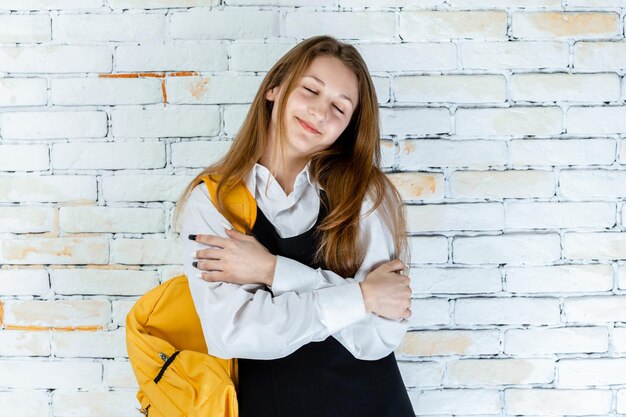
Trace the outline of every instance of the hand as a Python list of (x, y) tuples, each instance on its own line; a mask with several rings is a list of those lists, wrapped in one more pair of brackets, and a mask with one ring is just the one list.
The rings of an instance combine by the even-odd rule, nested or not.
[(398, 259), (385, 263), (368, 274), (366, 278), (360, 284), (367, 312), (373, 312), (381, 316), (394, 319), (399, 318), (407, 318), (411, 316), (411, 298), (412, 292), (410, 286), (410, 280), (408, 276), (394, 272), (398, 270), (402, 271), (406, 266)]
[(216, 248), (197, 250), (194, 255), (198, 259), (196, 268), (202, 270), (200, 278), (209, 282), (228, 282), (238, 284), (259, 284), (272, 285), (276, 262), (276, 256), (272, 255), (255, 237), (241, 233), (235, 230), (225, 229), (228, 238), (205, 234), (196, 235), (196, 241), (202, 243), (216, 247)]

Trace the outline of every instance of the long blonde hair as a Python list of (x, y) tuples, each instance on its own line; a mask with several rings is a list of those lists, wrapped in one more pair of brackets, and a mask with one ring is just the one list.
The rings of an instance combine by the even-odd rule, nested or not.
[[(224, 203), (223, 196), (248, 174), (260, 158), (270, 142), (268, 132), (274, 102), (266, 99), (265, 95), (272, 88), (284, 85), (283, 99), (276, 101), (279, 107), (276, 134), (277, 144), (284, 150), (286, 141), (283, 136), (284, 126), (284, 112), (286, 100), (315, 57), (332, 55), (354, 72), (358, 81), (358, 103), (347, 127), (330, 147), (312, 155), (310, 162), (310, 174), (327, 193), (330, 207), (328, 215), (319, 226), (321, 241), (314, 259), (323, 261), (326, 268), (344, 277), (354, 277), (363, 261), (366, 249), (358, 244), (361, 206), (368, 192), (374, 205), (365, 215), (369, 214), (380, 205), (382, 218), (393, 235), (395, 250), (392, 259), (399, 258), (409, 266), (410, 258), (404, 206), (401, 196), (393, 184), (380, 169), (380, 137), (378, 104), (375, 90), (365, 62), (355, 47), (327, 35), (311, 37), (298, 44), (277, 61), (265, 76), (242, 125), (227, 153), (216, 162), (200, 172), (182, 192), (174, 212), (173, 221), (176, 225), (185, 203), (194, 187), (202, 182), (202, 177), (217, 174), (221, 176), (214, 205), (232, 224), (239, 223), (250, 233), (249, 227), (236, 215), (228, 211)], [(275, 169), (270, 169), (271, 174), (275, 175)]]

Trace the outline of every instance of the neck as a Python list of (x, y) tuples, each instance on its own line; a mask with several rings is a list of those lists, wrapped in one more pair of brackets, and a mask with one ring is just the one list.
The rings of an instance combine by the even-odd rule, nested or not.
[(308, 159), (297, 158), (290, 154), (288, 148), (284, 160), (285, 164), (283, 165), (279, 156), (277, 162), (272, 159), (273, 142), (266, 149), (258, 162), (259, 163), (267, 168), (271, 171), (274, 164), (276, 168), (276, 173), (273, 175), (287, 196), (293, 191), (296, 177), (304, 168), (308, 162)]

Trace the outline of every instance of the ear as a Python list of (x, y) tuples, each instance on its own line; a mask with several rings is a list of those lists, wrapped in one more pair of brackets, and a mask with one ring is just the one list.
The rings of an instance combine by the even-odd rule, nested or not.
[(273, 89), (268, 90), (265, 96), (266, 98), (267, 99), (271, 101), (275, 101), (278, 90), (278, 87), (271, 88)]

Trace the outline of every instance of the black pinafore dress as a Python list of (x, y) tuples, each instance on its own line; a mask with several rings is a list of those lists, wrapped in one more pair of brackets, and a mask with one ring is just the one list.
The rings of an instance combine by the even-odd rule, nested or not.
[[(381, 359), (372, 361), (357, 359), (333, 337), (329, 337), (323, 341), (308, 343), (284, 358), (269, 360), (238, 359), (238, 373), (239, 385), (237, 393), (240, 417), (416, 417), (403, 381), (393, 352)], [(287, 238), (281, 238), (263, 212), (257, 206), (257, 218), (251, 234), (273, 254), (288, 257), (314, 268), (328, 269), (323, 265), (313, 263), (313, 253), (319, 242), (317, 227), (328, 213), (327, 195), (321, 190), (320, 210), (315, 226), (302, 234)]]

